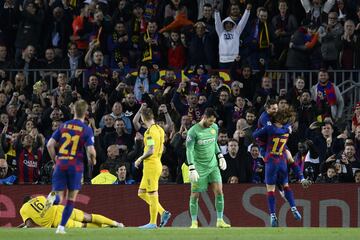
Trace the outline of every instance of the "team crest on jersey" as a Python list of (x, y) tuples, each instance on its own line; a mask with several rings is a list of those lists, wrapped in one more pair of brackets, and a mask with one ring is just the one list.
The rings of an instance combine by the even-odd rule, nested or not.
[(214, 129), (212, 129), (210, 130), (211, 134), (215, 135), (216, 134), (216, 130)]

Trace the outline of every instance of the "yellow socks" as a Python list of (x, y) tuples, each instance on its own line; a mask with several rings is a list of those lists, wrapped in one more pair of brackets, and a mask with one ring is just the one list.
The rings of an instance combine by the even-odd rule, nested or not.
[(92, 214), (92, 223), (99, 224), (104, 224), (112, 226), (116, 226), (115, 222), (113, 220), (101, 215), (97, 214)]
[[(147, 193), (140, 193), (138, 194), (139, 198), (143, 199), (146, 203), (150, 205), (149, 194)], [(158, 208), (157, 206), (158, 212), (161, 216), (162, 214), (165, 210), (159, 202), (158, 200)]]
[(150, 205), (149, 203), (150, 217), (150, 223), (153, 224), (157, 224), (158, 205), (159, 205), (158, 199), (158, 195), (149, 195), (149, 199)]

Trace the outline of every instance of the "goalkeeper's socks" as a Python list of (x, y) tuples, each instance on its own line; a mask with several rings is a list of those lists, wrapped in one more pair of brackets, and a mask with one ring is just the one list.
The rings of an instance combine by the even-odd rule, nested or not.
[(150, 203), (149, 207), (150, 215), (150, 224), (155, 224), (156, 226), (157, 222), (158, 206), (158, 195), (149, 195), (149, 199)]
[(190, 211), (190, 213), (192, 221), (197, 221), (198, 211), (198, 198), (192, 197), (190, 197), (189, 207)]
[(111, 226), (116, 226), (116, 222), (111, 219), (108, 218), (104, 216), (97, 214), (91, 214), (92, 218), (92, 221), (90, 222), (101, 225), (104, 224)]
[(65, 207), (63, 211), (61, 222), (60, 226), (66, 226), (66, 224), (72, 213), (74, 206), (74, 201), (72, 200), (67, 200), (66, 206)]
[[(148, 193), (144, 192), (146, 193), (138, 193), (138, 197), (142, 199), (149, 205), (150, 205), (150, 202)], [(158, 204), (158, 212), (161, 216), (163, 214), (165, 210), (159, 202)]]
[(217, 215), (217, 219), (223, 219), (224, 203), (224, 198), (223, 194), (219, 194), (221, 195), (216, 195), (215, 204)]
[(275, 214), (275, 195), (274, 191), (268, 191), (267, 194), (268, 205), (269, 211), (271, 214)]
[(290, 207), (295, 207), (295, 203), (293, 193), (289, 186), (285, 186), (284, 189), (285, 197), (289, 203), (290, 205)]

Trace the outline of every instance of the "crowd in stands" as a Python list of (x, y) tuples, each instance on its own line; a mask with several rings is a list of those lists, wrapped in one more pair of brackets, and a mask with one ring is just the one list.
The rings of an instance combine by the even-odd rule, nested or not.
[[(205, 108), (212, 106), (219, 115), (217, 122), (219, 129), (218, 143), (226, 159), (228, 167), (222, 174), (224, 183), (264, 183), (264, 162), (252, 133), (257, 127), (257, 121), (268, 99), (277, 99), (279, 109), (293, 108), (297, 114), (287, 146), (307, 178), (320, 183), (360, 182), (360, 102), (355, 106), (352, 120), (344, 118), (344, 98), (327, 70), (360, 70), (360, 3), (356, 0), (222, 0), (13, 0), (1, 0), (0, 8), (0, 184), (50, 184), (53, 165), (45, 146), (53, 131), (64, 122), (72, 118), (72, 104), (81, 97), (90, 105), (86, 121), (94, 130), (98, 164), (93, 167), (85, 163), (84, 184), (131, 184), (139, 182), (142, 172), (134, 168), (133, 163), (142, 153), (145, 128), (140, 119), (141, 110), (148, 107), (153, 109), (158, 123), (164, 128), (166, 135), (165, 150), (162, 158), (163, 170), (160, 183), (188, 183), (185, 146), (187, 132), (192, 125), (199, 121)], [(292, 80), (289, 88), (277, 91), (267, 71), (271, 69), (284, 70), (318, 70), (318, 82), (311, 87), (307, 78), (299, 76)], [(229, 73), (231, 81), (223, 81), (220, 71)], [(290, 172), (290, 181), (297, 182), (294, 174)]]

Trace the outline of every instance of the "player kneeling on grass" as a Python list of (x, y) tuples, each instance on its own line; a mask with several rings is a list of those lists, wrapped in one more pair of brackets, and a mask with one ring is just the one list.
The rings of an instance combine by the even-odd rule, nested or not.
[[(50, 196), (55, 198), (54, 205), (50, 207), (45, 211), (43, 211), (47, 199), (43, 196), (39, 196), (32, 198), (27, 196), (24, 200), (24, 203), (20, 210), (20, 214), (22, 218), (23, 222), (19, 227), (26, 227), (28, 228), (33, 227), (56, 228), (58, 227), (61, 221), (64, 209), (64, 205), (57, 205), (60, 199), (53, 191)], [(89, 214), (75, 208), (72, 213), (66, 225), (67, 228), (89, 228), (112, 227), (125, 227), (122, 223), (117, 222), (104, 216), (97, 214)]]
[(191, 182), (190, 211), (192, 221), (191, 228), (197, 228), (198, 226), (197, 218), (198, 212), (198, 200), (201, 192), (206, 191), (209, 183), (215, 195), (215, 204), (217, 215), (217, 222), (216, 226), (222, 228), (227, 228), (231, 226), (223, 221), (224, 201), (222, 187), (222, 181), (219, 166), (221, 170), (226, 170), (226, 162), (217, 143), (218, 133), (218, 127), (215, 123), (217, 115), (213, 108), (206, 108), (201, 121), (190, 128), (187, 135), (186, 146), (186, 152), (189, 169), (189, 177)]

